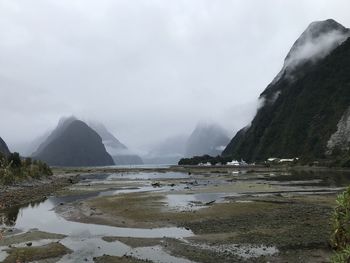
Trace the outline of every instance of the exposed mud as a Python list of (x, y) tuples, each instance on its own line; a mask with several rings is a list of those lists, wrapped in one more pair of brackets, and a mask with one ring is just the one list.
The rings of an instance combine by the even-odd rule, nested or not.
[(41, 201), (54, 192), (66, 186), (76, 183), (78, 180), (77, 176), (71, 175), (55, 175), (48, 178), (43, 179), (39, 180), (33, 180), (29, 182), (23, 182), (17, 185), (9, 186), (0, 186), (0, 210), (16, 206), (24, 205), (32, 202)]
[[(350, 183), (350, 177), (348, 173), (335, 174), (334, 181), (330, 174), (314, 172), (267, 171), (255, 172), (224, 170), (189, 173), (143, 170), (127, 170), (117, 173), (91, 173), (80, 176), (80, 181), (76, 184), (68, 186), (46, 201), (24, 209), (17, 210), (17, 214), (5, 228), (4, 238), (0, 243), (0, 247), (16, 244), (13, 249), (20, 249), (19, 245), (32, 242), (32, 247), (42, 248), (58, 241), (65, 249), (65, 256), (52, 254), (50, 262), (77, 262), (78, 258), (91, 262), (265, 262), (328, 262), (331, 254), (328, 242), (331, 229), (330, 222), (331, 214), (335, 205), (335, 196)], [(46, 215), (46, 222), (35, 223), (36, 214)], [(2, 258), (12, 254), (3, 250)], [(34, 227), (42, 231), (28, 231)]]

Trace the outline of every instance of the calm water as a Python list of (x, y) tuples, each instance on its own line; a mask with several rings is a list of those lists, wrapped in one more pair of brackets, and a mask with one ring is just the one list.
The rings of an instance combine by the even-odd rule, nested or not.
[[(104, 225), (90, 224), (68, 221), (55, 212), (54, 208), (62, 203), (67, 203), (99, 196), (112, 195), (129, 192), (147, 191), (156, 190), (152, 187), (145, 186), (140, 188), (128, 188), (110, 191), (105, 191), (61, 197), (50, 197), (42, 202), (31, 203), (26, 206), (11, 208), (2, 218), (3, 227), (11, 227), (24, 232), (34, 229), (50, 233), (61, 234), (68, 236), (58, 242), (71, 249), (73, 253), (63, 257), (59, 262), (84, 262), (88, 261), (93, 262), (93, 257), (101, 256), (105, 254), (115, 256), (132, 255), (140, 259), (157, 260), (161, 262), (172, 262), (176, 263), (187, 262), (191, 262), (185, 259), (173, 257), (164, 251), (161, 246), (148, 247), (142, 248), (132, 248), (118, 241), (112, 242), (106, 242), (101, 238), (106, 236), (121, 237), (152, 238), (161, 238), (165, 237), (181, 239), (182, 238), (193, 236), (192, 232), (183, 228), (171, 227), (146, 229), (144, 228), (130, 228), (116, 227)], [(138, 179), (159, 178), (161, 175), (168, 179), (174, 178), (186, 178), (178, 173), (158, 174), (151, 174), (145, 175), (141, 173), (139, 176), (131, 174), (129, 179), (133, 178)], [(118, 176), (112, 174), (110, 175), (93, 175), (82, 179), (91, 181), (112, 180), (119, 180)], [(4, 259), (8, 254), (4, 251), (8, 247), (0, 247), (0, 260)], [(44, 240), (40, 242), (33, 243), (33, 245), (42, 245), (51, 242), (50, 240)]]

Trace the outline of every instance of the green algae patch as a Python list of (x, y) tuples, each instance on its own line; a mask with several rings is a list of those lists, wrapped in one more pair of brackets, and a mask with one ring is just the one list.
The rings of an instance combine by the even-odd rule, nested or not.
[(131, 227), (135, 225), (145, 227), (155, 227), (185, 225), (189, 222), (194, 222), (219, 218), (231, 218), (236, 215), (242, 215), (249, 216), (249, 214), (254, 214), (260, 211), (264, 211), (268, 212), (278, 206), (277, 204), (265, 203), (237, 203), (233, 202), (216, 204), (211, 206), (205, 207), (196, 211), (180, 211), (168, 209), (165, 205), (164, 195), (158, 194), (133, 193), (115, 196), (98, 198), (87, 201), (87, 205), (97, 209), (102, 212), (104, 218), (110, 218), (110, 222), (118, 222), (121, 220), (125, 223), (122, 225)]
[(66, 254), (71, 253), (71, 250), (70, 250), (61, 244), (59, 243), (51, 243), (45, 246), (37, 247), (12, 248), (6, 251), (10, 255), (2, 262), (6, 263), (27, 262), (42, 260), (44, 259), (55, 258), (60, 257)]
[(0, 241), (0, 246), (7, 246), (20, 243), (32, 241), (36, 241), (46, 239), (62, 239), (66, 237), (64, 235), (48, 233), (40, 231), (30, 231), (25, 233), (11, 236), (6, 236), (1, 240)]
[(94, 262), (97, 263), (139, 263), (152, 262), (147, 260), (142, 260), (134, 258), (129, 256), (125, 256), (121, 257), (104, 255), (105, 256), (98, 257), (94, 259)]

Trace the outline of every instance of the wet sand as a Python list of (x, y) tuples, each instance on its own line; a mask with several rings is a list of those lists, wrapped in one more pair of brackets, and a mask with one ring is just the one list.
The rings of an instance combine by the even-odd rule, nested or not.
[[(332, 252), (328, 244), (331, 229), (330, 220), (337, 193), (350, 183), (350, 174), (322, 171), (308, 172), (302, 171), (294, 172), (283, 169), (283, 171), (218, 171), (211, 169), (204, 171), (202, 169), (195, 172), (166, 170), (126, 170), (101, 174), (89, 172), (81, 176), (79, 183), (65, 187), (55, 195), (58, 201), (51, 204), (54, 209), (51, 215), (69, 223), (72, 228), (88, 228), (90, 232), (88, 236), (81, 236), (81, 241), (75, 241), (70, 232), (63, 233), (48, 227), (43, 232), (64, 234), (59, 241), (67, 250), (66, 260), (74, 259), (78, 247), (93, 241), (97, 251), (87, 253), (85, 260), (93, 262), (139, 262), (144, 259), (159, 262), (301, 262), (328, 262)], [(175, 229), (157, 236), (153, 232), (163, 228)], [(29, 231), (25, 228), (36, 224), (17, 224), (19, 231)], [(107, 235), (103, 235), (105, 227), (112, 227)], [(105, 255), (98, 252), (99, 248), (106, 251)], [(108, 254), (109, 245), (114, 253)], [(132, 234), (135, 228), (141, 231)], [(129, 229), (126, 234), (121, 229)], [(184, 234), (174, 235), (177, 231)], [(46, 211), (44, 206), (40, 211)], [(148, 228), (152, 232), (145, 232)], [(16, 224), (11, 228), (16, 229)]]

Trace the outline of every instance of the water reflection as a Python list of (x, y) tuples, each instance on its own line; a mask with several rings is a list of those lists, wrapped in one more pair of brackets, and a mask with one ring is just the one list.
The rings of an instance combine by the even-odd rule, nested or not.
[(14, 209), (7, 210), (0, 214), (0, 224), (6, 226), (13, 226), (15, 223), (17, 219), (19, 211), (19, 208), (12, 208)]
[(350, 172), (346, 171), (292, 171), (288, 173), (277, 173), (272, 177), (265, 177), (264, 179), (268, 181), (279, 181), (283, 182), (294, 181), (309, 181), (309, 182), (298, 184), (299, 185), (319, 186), (336, 187), (345, 187), (350, 185)]
[[(143, 191), (167, 191), (182, 190), (185, 185), (179, 184), (175, 186), (169, 186), (165, 185), (156, 189), (151, 186), (135, 187), (112, 189), (62, 197), (52, 197), (36, 202), (32, 202), (23, 206), (17, 206), (4, 210), (0, 212), (0, 225), (7, 227), (27, 227), (38, 228), (39, 224), (47, 225), (47, 232), (51, 229), (47, 223), (51, 220), (51, 224), (58, 223), (61, 227), (63, 222), (67, 222), (56, 214), (52, 209), (61, 203), (68, 203), (95, 197), (100, 196), (104, 196)], [(350, 172), (318, 171), (290, 171), (271, 174), (256, 173), (255, 178), (256, 176), (261, 180), (272, 185), (280, 184), (285, 187), (308, 186), (311, 188), (303, 191), (317, 192), (313, 186), (334, 188), (343, 187), (350, 185)], [(223, 201), (224, 197), (234, 195), (235, 193), (199, 193), (195, 194), (167, 194), (167, 200), (168, 206), (183, 209), (187, 207), (201, 207), (207, 203), (214, 201), (219, 202)], [(96, 181), (113, 180), (117, 181), (123, 178), (127, 178), (130, 180), (140, 180), (138, 179), (151, 180), (157, 178), (175, 179), (188, 178), (188, 174), (171, 172), (167, 173), (142, 173), (106, 174), (94, 174), (82, 176), (83, 181)], [(249, 174), (241, 174), (239, 178), (243, 180), (247, 178)], [(205, 176), (203, 176), (203, 185), (213, 181), (209, 179), (204, 180)], [(219, 185), (227, 182), (224, 180), (214, 182)], [(196, 185), (201, 186), (201, 179), (197, 178), (198, 181)], [(293, 192), (292, 189), (286, 189), (287, 192)], [(299, 189), (294, 189), (295, 193)]]
[(44, 202), (47, 198), (45, 198), (45, 199), (20, 206), (15, 206), (4, 210), (0, 212), (0, 227), (1, 225), (3, 226), (10, 227), (15, 226), (17, 220), (20, 215), (21, 209), (27, 207), (34, 208), (40, 205), (40, 203)]
[(168, 172), (164, 173), (154, 172), (141, 172), (133, 173), (135, 172), (131, 173), (114, 173), (107, 177), (107, 180), (127, 179), (136, 180), (145, 180), (166, 179), (186, 179), (190, 177), (187, 173), (177, 172)]

